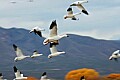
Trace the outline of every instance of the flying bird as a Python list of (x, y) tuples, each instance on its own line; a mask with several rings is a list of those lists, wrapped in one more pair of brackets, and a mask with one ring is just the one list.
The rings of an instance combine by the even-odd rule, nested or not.
[(47, 73), (45, 71), (42, 75), (40, 80), (51, 80), (47, 78)]
[(13, 67), (15, 75), (15, 79), (13, 80), (22, 80), (27, 79), (27, 77), (23, 77), (25, 76), (16, 68), (16, 66)]
[(109, 60), (115, 59), (113, 60), (118, 61), (118, 59), (120, 56), (120, 50), (116, 50), (116, 52), (115, 50), (109, 58)]
[(15, 4), (17, 2), (15, 1), (11, 1), (9, 2)]
[(77, 6), (84, 14), (89, 15), (89, 14), (85, 8), (84, 8), (82, 4), (84, 3), (88, 3), (88, 1), (87, 0), (83, 0), (81, 1), (77, 1), (72, 3), (70, 6)]
[(45, 31), (45, 29), (42, 29), (37, 26), (35, 27), (31, 30), (30, 31), (29, 33), (32, 33), (33, 32), (41, 37), (42, 37), (42, 35), (41, 31)]
[(34, 54), (30, 57), (33, 58), (43, 55), (43, 54), (38, 53), (36, 49), (33, 53)]
[(17, 56), (18, 57), (15, 57), (14, 61), (18, 62), (16, 61), (24, 59), (31, 56), (27, 56), (23, 55), (23, 53), (20, 48), (19, 48), (14, 44), (13, 43), (13, 47)]
[(51, 42), (54, 43), (58, 44), (59, 43), (58, 40), (64, 37), (68, 37), (68, 35), (66, 34), (61, 35), (57, 35), (57, 24), (55, 19), (54, 22), (53, 20), (49, 28), (50, 29), (50, 33), (49, 37), (44, 40), (43, 43), (45, 45)]
[(72, 20), (79, 20), (79, 17), (78, 19), (74, 16), (81, 14), (82, 13), (77, 13), (73, 14), (72, 6), (71, 8), (70, 6), (67, 10), (67, 15), (64, 16), (64, 19), (71, 18)]
[(56, 44), (54, 43), (50, 43), (50, 51), (52, 53), (48, 55), (48, 58), (51, 58), (65, 53), (63, 50), (63, 52), (59, 52), (57, 51)]

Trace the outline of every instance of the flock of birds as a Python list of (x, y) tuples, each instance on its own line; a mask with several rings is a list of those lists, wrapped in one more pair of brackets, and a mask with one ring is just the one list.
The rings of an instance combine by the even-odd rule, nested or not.
[[(50, 32), (49, 37), (48, 37), (43, 41), (43, 45), (51, 44), (50, 45), (50, 47), (49, 47), (51, 54), (48, 55), (48, 58), (52, 58), (56, 56), (58, 56), (62, 54), (66, 54), (65, 53), (64, 51), (60, 52), (57, 50), (56, 46), (59, 45), (59, 40), (65, 37), (70, 37), (66, 34), (60, 35), (59, 36), (57, 32), (58, 28), (57, 30), (57, 24), (55, 19), (54, 22), (53, 20), (49, 28), (50, 30)], [(82, 11), (82, 14), (83, 13), (87, 15), (89, 15), (89, 14), (85, 8), (84, 8), (82, 4), (84, 3), (88, 3), (88, 1), (86, 0), (80, 0), (82, 1), (77, 1), (72, 3), (67, 10), (67, 15), (64, 16), (64, 19), (70, 18), (72, 20), (78, 20), (80, 19), (75, 17), (80, 14), (81, 14)], [(16, 62), (20, 60), (22, 60), (26, 58), (30, 58), (28, 57), (33, 58), (38, 57), (44, 55), (37, 52), (39, 51), (35, 50), (31, 56), (27, 55), (29, 56), (24, 55), (22, 51), (17, 45), (13, 44), (13, 47), (15, 51), (16, 55), (16, 56), (14, 59), (15, 63)], [(24, 77), (22, 73), (21, 75), (21, 72), (15, 67), (17, 66), (12, 67), (14, 68), (15, 76), (17, 78), (13, 79), (16, 80), (27, 79), (29, 77)], [(34, 27), (29, 33), (32, 33), (33, 32), (41, 37), (43, 37), (42, 35), (42, 31), (45, 31), (45, 29), (42, 29), (38, 27)], [(113, 52), (111, 56), (109, 58), (109, 60), (115, 59), (113, 60), (118, 61), (118, 59), (120, 56), (120, 50), (116, 50), (118, 51)], [(75, 6), (79, 8), (81, 10), (81, 12), (76, 13), (73, 13), (72, 7)], [(44, 72), (41, 77), (40, 80), (49, 80), (51, 79), (47, 79), (47, 77), (46, 72)], [(0, 73), (0, 80), (6, 80), (8, 79), (3, 79), (2, 73)], [(79, 79), (81, 80), (85, 80), (84, 76), (83, 76)], [(34, 0), (28, 0), (31, 2)], [(13, 2), (11, 3), (15, 3), (17, 2)]]
[[(18, 70), (16, 66), (13, 67), (14, 73), (16, 78), (12, 80), (24, 80), (28, 78), (29, 77), (24, 76), (24, 74), (20, 73), (22, 72)], [(53, 80), (55, 79), (51, 79), (47, 78), (47, 73), (45, 72), (43, 72), (40, 78), (40, 80)], [(3, 76), (1, 72), (0, 75), (0, 80), (6, 80), (8, 79), (3, 79)], [(82, 76), (81, 75), (80, 80), (85, 80), (85, 78), (86, 77)]]
[[(29, 77), (24, 76), (24, 74), (20, 73), (22, 72), (18, 70), (16, 66), (13, 67), (13, 68), (15, 76), (15, 79), (12, 80), (24, 80), (28, 78)], [(40, 80), (52, 80), (47, 78), (47, 73), (45, 72), (43, 72), (41, 76)], [(0, 75), (0, 80), (6, 80), (8, 79), (3, 79), (3, 76), (1, 72)]]

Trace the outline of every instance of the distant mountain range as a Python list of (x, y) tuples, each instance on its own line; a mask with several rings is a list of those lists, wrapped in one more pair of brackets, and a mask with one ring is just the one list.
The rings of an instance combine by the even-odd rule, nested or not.
[[(64, 38), (60, 40), (60, 44), (57, 47), (59, 51), (64, 51), (67, 53), (51, 59), (48, 59), (47, 56), (50, 52), (49, 49), (49, 45), (45, 46), (44, 47), (43, 42), (44, 38), (40, 38), (39, 36), (32, 33), (31, 35), (29, 32), (29, 30), (27, 30), (20, 28), (13, 28), (7, 29), (0, 27), (0, 70), (6, 78), (12, 78), (14, 77), (13, 68), (11, 68), (15, 65), (26, 75), (33, 76), (39, 78), (42, 73), (42, 72), (46, 71), (48, 72), (48, 76), (51, 77), (61, 79), (63, 79), (66, 73), (71, 70), (75, 69), (84, 68), (92, 68), (98, 71), (101, 75), (105, 75), (111, 73), (120, 73), (120, 62), (111, 61), (108, 59), (111, 54), (114, 50), (120, 49), (120, 40), (104, 40), (96, 39), (86, 36), (82, 36), (73, 34), (69, 34), (69, 36), (68, 38)], [(37, 50), (44, 55), (40, 57), (32, 59), (29, 58), (21, 61), (15, 62), (14, 63), (15, 52), (12, 46), (14, 44), (15, 44), (22, 49), (25, 55), (32, 55), (33, 51), (36, 50)]]

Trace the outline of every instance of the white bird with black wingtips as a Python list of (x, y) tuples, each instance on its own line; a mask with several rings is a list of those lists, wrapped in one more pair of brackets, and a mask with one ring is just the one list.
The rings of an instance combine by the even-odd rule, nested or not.
[(115, 50), (109, 58), (109, 60), (115, 59), (113, 60), (118, 61), (118, 58), (120, 58), (120, 50), (116, 50), (116, 52)]
[(73, 20), (79, 20), (79, 18), (77, 19), (78, 18), (74, 17), (78, 15), (82, 13), (75, 13), (73, 14), (72, 6), (71, 8), (70, 6), (67, 10), (67, 15), (64, 16), (64, 19), (71, 18)]
[(59, 35), (57, 33), (57, 24), (55, 19), (53, 22), (52, 20), (52, 22), (49, 29), (50, 29), (50, 33), (49, 37), (44, 40), (43, 43), (45, 45), (51, 42), (54, 43), (58, 44), (58, 40), (64, 37), (68, 37), (68, 35), (67, 34)]
[(56, 44), (54, 43), (50, 43), (50, 52), (52, 53), (48, 55), (48, 58), (50, 58), (61, 55), (61, 54), (65, 54), (65, 52), (64, 51), (60, 52), (57, 51)]
[(41, 56), (44, 55), (37, 52), (39, 51), (36, 50), (32, 53), (34, 54), (30, 57), (32, 58), (39, 57), (37, 56)]
[(45, 31), (45, 29), (40, 28), (37, 26), (33, 28), (32, 27), (32, 31), (31, 29), (29, 33), (32, 33), (33, 32), (41, 37), (42, 37), (42, 35), (41, 31)]
[(16, 66), (13, 67), (15, 75), (15, 79), (13, 80), (20, 80), (27, 79), (29, 77), (24, 77), (23, 73), (22, 75), (21, 73), (16, 67)]
[(77, 6), (84, 14), (89, 15), (89, 14), (85, 8), (84, 8), (82, 4), (84, 3), (88, 3), (88, 1), (86, 0), (80, 0), (82, 1), (77, 1), (71, 4), (70, 6)]
[(14, 44), (13, 43), (13, 47), (17, 56), (18, 57), (15, 57), (14, 61), (22, 60), (29, 57), (31, 56), (27, 56), (23, 55), (23, 53), (20, 48), (19, 48)]

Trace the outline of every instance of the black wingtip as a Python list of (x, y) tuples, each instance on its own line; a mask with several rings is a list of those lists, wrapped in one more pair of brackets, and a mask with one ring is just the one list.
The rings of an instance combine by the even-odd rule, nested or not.
[(36, 33), (41, 37), (42, 37), (42, 35), (41, 31), (37, 31)]
[(68, 11), (72, 11), (72, 7), (71, 6), (66, 10)]
[(37, 52), (37, 50), (34, 50), (34, 52)]
[(85, 79), (83, 75), (80, 79), (81, 80)]
[(44, 76), (48, 73), (45, 72), (41, 75)]
[(13, 67), (15, 73), (16, 71), (17, 73), (18, 68), (17, 70), (16, 66)]
[(0, 76), (2, 76), (2, 73), (0, 73)]
[(13, 46), (13, 47), (16, 52), (17, 47), (14, 43)]
[(57, 26), (56, 21), (57, 20), (53, 20), (51, 24), (49, 29), (51, 29), (55, 26)]
[(85, 10), (83, 10), (81, 11), (87, 15), (89, 15), (89, 13)]

